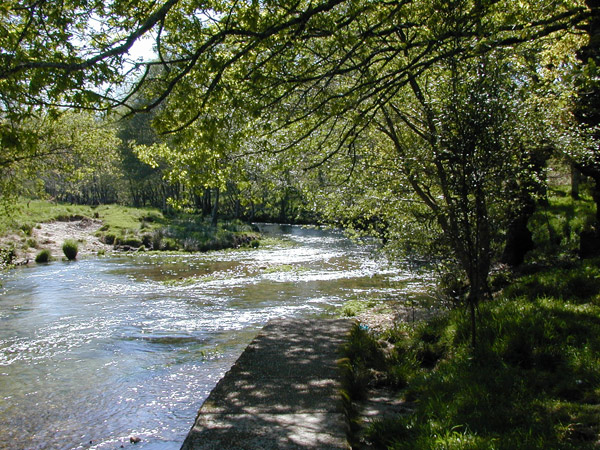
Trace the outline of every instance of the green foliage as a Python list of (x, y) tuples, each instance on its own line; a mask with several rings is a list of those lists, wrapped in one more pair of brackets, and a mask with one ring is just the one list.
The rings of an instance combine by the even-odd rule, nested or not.
[(115, 236), (116, 235), (111, 233), (107, 233), (103, 235), (102, 239), (104, 243), (109, 245), (113, 245), (116, 243), (117, 237)]
[(219, 250), (227, 248), (235, 248), (249, 245), (251, 241), (256, 241), (257, 236), (252, 227), (239, 221), (225, 222), (219, 222), (215, 230), (210, 220), (199, 217), (186, 217), (185, 215), (181, 218), (173, 221), (171, 225), (159, 234), (155, 235), (154, 239), (158, 240), (159, 245), (163, 245), (169, 238), (178, 243), (177, 247), (189, 252)]
[[(117, 144), (114, 129), (88, 112), (63, 111), (51, 113), (42, 109), (36, 113), (29, 115), (17, 124), (12, 124), (12, 130), (22, 141), (9, 144), (3, 148), (3, 154), (0, 160), (0, 183), (1, 201), (12, 202), (20, 195), (39, 195), (45, 190), (59, 199), (85, 199), (90, 202), (114, 201), (113, 197), (109, 198), (105, 195), (115, 190), (107, 184), (116, 184), (114, 169), (115, 148)], [(9, 122), (4, 115), (0, 119), (0, 138)]]
[(372, 382), (372, 376), (370, 372), (372, 368), (382, 369), (385, 362), (385, 358), (374, 337), (358, 324), (355, 324), (351, 331), (350, 336), (342, 351), (345, 358), (341, 361), (341, 365), (343, 373), (343, 388), (347, 396), (351, 399), (361, 399), (365, 398), (369, 384)]
[(341, 307), (340, 312), (341, 315), (347, 317), (354, 317), (363, 311), (367, 309), (366, 303), (355, 300), (352, 300), (347, 302)]
[(505, 290), (505, 295), (513, 297), (526, 296), (531, 300), (541, 297), (551, 297), (568, 300), (569, 302), (586, 303), (591, 302), (600, 304), (600, 271), (595, 260), (585, 260), (581, 262), (562, 263), (560, 267), (549, 268), (543, 272), (523, 276)]
[[(153, 204), (166, 210), (173, 206), (217, 211), (216, 192), (221, 192), (237, 216), (245, 207), (248, 215), (291, 221), (320, 218), (321, 208), (309, 201), (309, 194), (339, 195), (348, 215), (333, 219), (394, 239), (410, 235), (410, 247), (416, 248), (428, 235), (439, 255), (451, 240), (468, 241), (467, 233), (443, 230), (444, 217), (457, 223), (478, 223), (467, 213), (453, 218), (452, 209), (474, 210), (476, 187), (494, 195), (505, 183), (504, 167), (527, 168), (519, 152), (529, 152), (539, 144), (531, 104), (518, 102), (546, 82), (544, 67), (572, 67), (559, 56), (574, 54), (572, 33), (565, 33), (587, 20), (580, 2), (457, 2), (449, 6), (427, 1), (386, 3), (338, 0), (322, 3), (280, 1), (264, 5), (253, 2), (208, 2), (196, 7), (170, 0), (160, 4), (143, 0), (105, 5), (85, 0), (65, 2), (62, 8), (44, 1), (23, 9), (13, 1), (4, 2), (0, 22), (0, 54), (10, 55), (0, 61), (0, 78), (5, 106), (0, 128), (4, 156), (0, 166), (9, 167), (24, 159), (30, 161), (19, 179), (10, 180), (10, 169), (0, 176), (13, 191), (20, 185), (30, 188), (25, 172), (33, 173), (40, 155), (49, 169), (45, 187), (62, 199), (101, 203), (109, 198), (126, 198), (136, 205)], [(161, 38), (154, 41), (162, 63), (130, 66), (124, 59), (132, 44), (159, 25)], [(92, 114), (64, 112), (63, 104), (104, 111), (118, 105), (122, 112), (139, 111), (119, 123), (119, 139)], [(503, 233), (499, 199), (513, 198), (487, 195), (490, 207), (479, 216), (490, 217), (494, 238)], [(407, 234), (404, 217), (417, 216), (416, 233)], [(358, 175), (358, 184), (340, 189), (340, 182)], [(319, 168), (310, 183), (304, 179), (305, 169)], [(203, 244), (193, 237), (184, 247), (191, 249)], [(396, 31), (398, 16), (407, 21), (403, 30)], [(398, 205), (419, 202), (409, 213)], [(99, 29), (89, 26), (91, 20), (109, 25)], [(214, 21), (198, 21), (207, 10)], [(428, 201), (444, 200), (432, 209)], [(89, 86), (102, 86), (102, 95)], [(362, 199), (352, 194), (366, 191)], [(127, 197), (114, 194), (128, 190)], [(502, 51), (510, 41), (510, 52)]]
[(0, 248), (0, 271), (11, 267), (13, 264), (16, 257), (16, 252), (13, 246), (5, 247)]
[(35, 260), (36, 263), (46, 263), (50, 261), (51, 259), (51, 252), (47, 249), (43, 249), (36, 255)]
[(67, 240), (63, 243), (62, 248), (64, 254), (68, 260), (75, 260), (77, 256), (78, 252), (78, 245), (77, 241), (68, 239), (70, 240)]
[(568, 193), (570, 187), (564, 186), (550, 188), (546, 203), (540, 204), (530, 221), (529, 226), (533, 233), (533, 237), (537, 250), (531, 254), (531, 259), (536, 260), (575, 254), (579, 249), (579, 237), (582, 231), (589, 230), (594, 221), (595, 208), (591, 196), (581, 193), (579, 200), (574, 200)]

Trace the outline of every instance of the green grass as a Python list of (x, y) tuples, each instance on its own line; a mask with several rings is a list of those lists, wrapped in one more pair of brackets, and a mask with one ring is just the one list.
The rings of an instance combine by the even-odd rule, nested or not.
[[(381, 418), (372, 423), (366, 436), (381, 448), (400, 449), (593, 449), (600, 436), (600, 278), (596, 275), (600, 268), (586, 260), (561, 269), (547, 269), (520, 278), (498, 299), (480, 306), (480, 330), (478, 347), (472, 348), (469, 341), (469, 319), (463, 311), (458, 310), (413, 328), (406, 326), (388, 332), (384, 337), (394, 344), (394, 351), (386, 357), (385, 362), (376, 361), (375, 368), (385, 367), (388, 383), (403, 387), (397, 394), (414, 404), (414, 412), (392, 418)], [(378, 354), (371, 348), (376, 339), (362, 337), (364, 349), (355, 344), (347, 354), (354, 361), (363, 352)], [(578, 292), (572, 280), (585, 280), (585, 289)], [(557, 281), (551, 294), (539, 286), (547, 286), (552, 280)], [(365, 363), (364, 357), (357, 365)]]
[(96, 207), (81, 205), (59, 204), (43, 200), (23, 200), (17, 204), (13, 205), (7, 214), (0, 215), (0, 236), (12, 232), (20, 232), (27, 236), (31, 235), (31, 230), (39, 223), (47, 222), (55, 220), (65, 220), (69, 218), (86, 217), (92, 219), (99, 219), (103, 221), (105, 229), (117, 235), (125, 235), (129, 232), (138, 232), (142, 230), (150, 230), (159, 228), (165, 224), (166, 220), (162, 213), (156, 208), (136, 208), (117, 205), (103, 205)]
[(306, 272), (311, 270), (307, 267), (297, 265), (285, 264), (278, 265), (274, 265), (266, 267), (262, 272), (266, 274), (277, 273), (297, 273)]
[(63, 242), (62, 249), (64, 254), (67, 259), (71, 261), (76, 259), (78, 252), (78, 245), (77, 241), (69, 239)]
[(36, 255), (35, 260), (36, 263), (45, 263), (50, 262), (52, 258), (51, 253), (48, 249), (43, 249)]
[(372, 299), (352, 299), (344, 303), (339, 309), (339, 314), (344, 317), (355, 317), (361, 313), (377, 306), (377, 301)]
[(171, 217), (165, 217), (157, 208), (136, 208), (117, 205), (103, 205), (95, 207), (78, 205), (64, 205), (41, 200), (24, 200), (12, 207), (8, 213), (0, 216), (0, 235), (17, 234), (25, 246), (33, 247), (35, 243), (31, 238), (32, 230), (37, 224), (50, 221), (86, 218), (101, 220), (103, 224), (97, 234), (106, 244), (134, 247), (144, 246), (156, 250), (179, 251), (205, 251), (229, 248), (246, 247), (257, 248), (260, 244), (259, 235), (251, 226), (238, 221), (220, 222), (215, 230), (203, 217), (181, 214)]
[(579, 200), (573, 200), (568, 193), (569, 186), (556, 186), (548, 189), (548, 203), (539, 205), (528, 226), (533, 231), (533, 237), (537, 250), (529, 254), (529, 260), (538, 261), (556, 257), (565, 254), (574, 254), (579, 248), (579, 234), (590, 227), (593, 222), (593, 217), (595, 210), (595, 205), (590, 195), (582, 192)]
[(21, 232), (25, 235), (31, 235), (31, 231), (38, 223), (50, 221), (62, 217), (74, 215), (91, 216), (91, 208), (86, 206), (61, 205), (42, 200), (24, 200), (14, 205), (7, 211), (0, 215), (0, 236), (12, 232)]
[(113, 233), (125, 236), (129, 233), (149, 232), (158, 229), (166, 224), (167, 220), (161, 212), (155, 208), (136, 208), (118, 205), (103, 205), (94, 209), (92, 213), (102, 220), (105, 226)]

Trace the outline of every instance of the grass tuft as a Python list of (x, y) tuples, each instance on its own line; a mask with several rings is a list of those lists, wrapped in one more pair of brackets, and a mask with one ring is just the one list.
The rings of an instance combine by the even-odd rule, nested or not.
[(51, 254), (50, 250), (46, 249), (43, 249), (36, 255), (35, 260), (36, 263), (48, 263), (51, 259)]
[(63, 243), (62, 248), (64, 254), (68, 260), (75, 260), (77, 256), (78, 252), (78, 245), (77, 241), (69, 239)]

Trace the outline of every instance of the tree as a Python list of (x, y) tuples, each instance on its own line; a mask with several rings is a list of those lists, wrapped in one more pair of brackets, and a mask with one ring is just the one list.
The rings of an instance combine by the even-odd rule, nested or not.
[(164, 179), (163, 167), (156, 163), (154, 167), (140, 160), (134, 151), (135, 145), (151, 145), (160, 143), (161, 139), (153, 129), (151, 124), (155, 114), (154, 112), (137, 114), (133, 116), (122, 119), (118, 122), (118, 136), (122, 140), (118, 150), (120, 155), (120, 164), (127, 187), (126, 191), (123, 196), (123, 200), (137, 207), (150, 205), (156, 207), (166, 209), (167, 199), (169, 192), (169, 185)]
[[(148, 111), (161, 106), (154, 124), (159, 133), (172, 136), (162, 146), (139, 149), (149, 163), (163, 157), (170, 162), (172, 180), (221, 189), (240, 157), (246, 154), (288, 155), (301, 169), (320, 168), (340, 172), (333, 163), (347, 157), (348, 176), (365, 161), (391, 161), (405, 183), (389, 188), (419, 202), (419, 212), (433, 218), (441, 238), (470, 281), (468, 301), (473, 318), (477, 303), (485, 296), (493, 249), (503, 231), (506, 217), (495, 196), (519, 190), (501, 181), (512, 178), (520, 184), (527, 149), (506, 126), (515, 123), (519, 87), (528, 84), (522, 77), (521, 61), (502, 55), (532, 42), (553, 41), (587, 21), (591, 13), (581, 0), (515, 2), (507, 0), (430, 0), (389, 2), (360, 0), (233, 2), (205, 2), (201, 8), (192, 2), (171, 0), (156, 6), (142, 1), (114, 2), (106, 9), (93, 3), (92, 12), (110, 24), (97, 32), (86, 25), (93, 15), (80, 13), (89, 2), (81, 0), (75, 6), (76, 13), (58, 21), (61, 12), (41, 2), (8, 12), (6, 23), (23, 23), (42, 14), (61, 31), (62, 44), (45, 51), (42, 45), (49, 33), (37, 38), (24, 26), (11, 32), (22, 52), (2, 44), (9, 56), (0, 72), (0, 81), (9, 86), (12, 102), (27, 106), (32, 100), (49, 106), (64, 102), (99, 108), (120, 105), (134, 111)], [(123, 81), (123, 57), (135, 39), (152, 30), (156, 35), (157, 60), (132, 67), (145, 68), (141, 77), (129, 89), (97, 91), (74, 81), (78, 76), (94, 83)], [(382, 159), (360, 152), (365, 144), (387, 142)], [(38, 76), (33, 94), (25, 93), (17, 79)], [(129, 101), (145, 85), (148, 90), (147, 102), (140, 105)], [(73, 38), (93, 36), (87, 48), (74, 48)], [(58, 89), (45, 93), (51, 75), (59, 75)], [(368, 173), (365, 179), (383, 180), (378, 173)], [(141, 13), (132, 13), (135, 6), (141, 6)], [(149, 70), (156, 65), (163, 67), (160, 71)]]
[(94, 185), (99, 188), (100, 177), (110, 174), (115, 169), (116, 149), (119, 144), (114, 128), (91, 113), (66, 111), (57, 116), (48, 113), (38, 118), (31, 118), (20, 125), (21, 135), (29, 137), (26, 142), (19, 141), (18, 146), (22, 151), (18, 157), (8, 149), (4, 156), (4, 164), (0, 168), (0, 192), (5, 200), (11, 200), (15, 195), (38, 194), (46, 188), (55, 194), (59, 193), (79, 197), (83, 194), (83, 190)]
[[(340, 203), (350, 200), (348, 208), (351, 219), (369, 232), (380, 232), (394, 243), (402, 240), (410, 253), (419, 252), (426, 257), (452, 263), (455, 277), (462, 273), (470, 286), (465, 301), (471, 316), (473, 345), (476, 341), (476, 310), (479, 302), (489, 297), (488, 276), (492, 264), (499, 259), (512, 217), (511, 213), (522, 206), (522, 193), (535, 186), (531, 179), (536, 168), (532, 166), (531, 159), (537, 147), (525, 137), (526, 127), (534, 124), (526, 118), (530, 112), (520, 90), (526, 81), (522, 73), (514, 71), (519, 58), (499, 51), (464, 61), (449, 59), (436, 65), (434, 81), (427, 75), (413, 77), (409, 85), (383, 108), (375, 118), (369, 141), (355, 142), (356, 152), (354, 159), (355, 171), (366, 177), (358, 183), (366, 192), (343, 193), (343, 198), (335, 203), (336, 214), (340, 215)], [(365, 218), (365, 209), (372, 215)], [(365, 203), (357, 200), (366, 196)]]
[[(204, 2), (200, 4), (182, 0), (112, 2), (108, 5), (92, 0), (68, 0), (59, 3), (49, 2), (6, 0), (0, 8), (0, 74), (3, 110), (9, 119), (23, 117), (39, 106), (69, 105), (104, 108), (128, 102), (145, 82), (153, 82), (161, 94), (152, 98), (150, 107), (158, 105), (184, 85), (193, 85), (196, 91), (204, 89), (201, 102), (187, 114), (182, 111), (179, 117), (194, 121), (200, 106), (205, 106), (209, 95), (222, 91), (224, 78), (235, 71), (245, 82), (243, 88), (256, 93), (255, 85), (268, 81), (268, 86), (275, 89), (271, 95), (260, 89), (266, 100), (282, 99), (301, 83), (307, 85), (307, 91), (317, 92), (323, 85), (319, 80), (329, 83), (337, 76), (395, 59), (403, 50), (415, 50), (416, 56), (403, 67), (381, 72), (377, 85), (365, 86), (358, 82), (352, 88), (376, 95), (383, 94), (388, 86), (406, 82), (407, 69), (422, 71), (438, 60), (434, 50), (443, 48), (448, 42), (459, 40), (469, 46), (473, 37), (480, 34), (479, 49), (509, 47), (520, 43), (542, 38), (584, 22), (590, 14), (582, 2), (538, 0), (522, 4), (506, 1), (471, 2), (460, 0), (445, 2), (429, 1), (388, 3), (376, 1), (334, 0), (311, 2), (282, 0), (262, 2)], [(150, 36), (154, 39), (158, 58), (154, 61), (134, 61), (128, 54), (137, 40)], [(465, 24), (459, 36), (444, 27), (440, 13), (443, 9), (461, 11)], [(417, 39), (399, 44), (396, 34), (401, 30), (418, 31)], [(473, 19), (483, 14), (486, 27), (484, 35), (472, 27)], [(149, 69), (157, 64), (166, 68), (158, 79)], [(389, 45), (375, 48), (375, 41)], [(135, 83), (130, 75), (141, 75)], [(304, 56), (298, 50), (310, 50)]]
[(594, 0), (587, 0), (586, 5), (590, 8), (591, 14), (585, 28), (588, 38), (587, 42), (579, 49), (577, 55), (582, 64), (580, 73), (576, 80), (577, 95), (573, 110), (575, 118), (580, 125), (579, 134), (583, 136), (584, 142), (579, 141), (578, 149), (570, 155), (575, 153), (573, 163), (576, 169), (593, 180), (592, 196), (596, 205), (596, 222), (592, 230), (585, 230), (581, 237), (581, 256), (597, 255), (600, 251), (600, 114), (600, 4)]

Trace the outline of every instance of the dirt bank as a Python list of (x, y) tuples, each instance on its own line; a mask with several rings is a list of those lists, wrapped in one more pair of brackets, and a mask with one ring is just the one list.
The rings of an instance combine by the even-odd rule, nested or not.
[(22, 264), (33, 263), (37, 254), (43, 249), (49, 249), (54, 258), (59, 259), (64, 256), (62, 246), (65, 240), (70, 239), (77, 241), (79, 244), (79, 256), (85, 256), (112, 249), (112, 247), (103, 243), (95, 234), (102, 225), (102, 221), (85, 218), (81, 220), (65, 221), (57, 221), (40, 224), (32, 229), (31, 240), (37, 246), (17, 250), (17, 263)]

